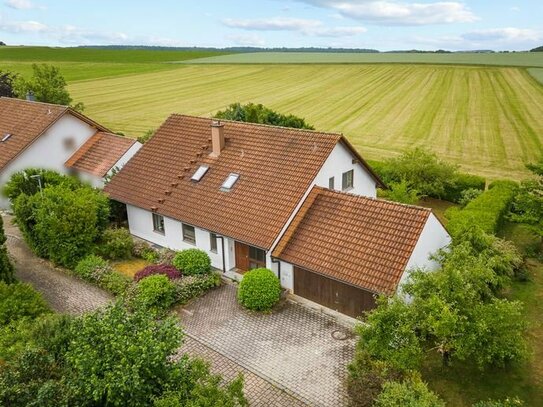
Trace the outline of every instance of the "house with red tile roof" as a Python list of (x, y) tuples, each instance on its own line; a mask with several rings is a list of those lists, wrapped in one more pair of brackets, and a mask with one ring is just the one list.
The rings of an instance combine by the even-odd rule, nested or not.
[(104, 189), (113, 199), (126, 204), (130, 233), (156, 245), (176, 250), (199, 248), (208, 253), (214, 266), (228, 275), (240, 275), (253, 268), (266, 267), (274, 271), (286, 289), (313, 302), (351, 316), (357, 316), (374, 306), (376, 294), (393, 294), (414, 267), (436, 267), (429, 256), (451, 242), (447, 232), (430, 210), (376, 199), (376, 189), (385, 185), (344, 136), (338, 134), (228, 121), (174, 114), (169, 117), (152, 138), (123, 168)]
[[(103, 187), (104, 177), (117, 167), (122, 167), (135, 153), (142, 146), (137, 141), (112, 134), (107, 128), (67, 106), (58, 105), (1, 97), (0, 102), (0, 188), (8, 181), (12, 174), (30, 167), (51, 169), (66, 174), (76, 174), (82, 179), (97, 187)], [(6, 197), (0, 197), (0, 208), (8, 208), (10, 204)]]

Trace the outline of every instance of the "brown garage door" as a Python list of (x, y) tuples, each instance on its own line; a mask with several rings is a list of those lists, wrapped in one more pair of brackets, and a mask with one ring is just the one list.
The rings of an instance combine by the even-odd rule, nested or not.
[(375, 308), (375, 301), (374, 294), (359, 288), (328, 278), (324, 276), (298, 267), (294, 267), (294, 294), (300, 296), (329, 308), (350, 316), (355, 318), (363, 314), (361, 312)]

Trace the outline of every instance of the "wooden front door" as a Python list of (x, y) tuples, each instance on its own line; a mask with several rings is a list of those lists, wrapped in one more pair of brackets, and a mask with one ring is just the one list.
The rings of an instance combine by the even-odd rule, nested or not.
[(235, 241), (235, 254), (236, 268), (240, 270), (245, 271), (249, 270), (249, 246), (245, 244)]
[(357, 317), (361, 316), (363, 311), (371, 310), (376, 306), (374, 294), (365, 290), (353, 286), (298, 267), (294, 267), (294, 294), (295, 294), (334, 310), (353, 317)]

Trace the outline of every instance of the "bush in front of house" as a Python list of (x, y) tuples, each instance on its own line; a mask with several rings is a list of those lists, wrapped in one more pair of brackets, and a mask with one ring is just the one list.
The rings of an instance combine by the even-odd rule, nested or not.
[(118, 296), (123, 295), (127, 290), (131, 283), (131, 279), (128, 277), (120, 273), (113, 270), (111, 270), (103, 274), (97, 284), (102, 288), (112, 293), (113, 295)]
[(238, 292), (238, 300), (241, 305), (250, 310), (263, 311), (271, 310), (275, 304), (279, 301), (281, 294), (281, 288), (279, 280), (271, 270), (264, 268), (261, 268), (248, 271), (244, 276), (239, 285)]
[(434, 393), (428, 389), (427, 385), (418, 377), (413, 377), (401, 382), (397, 382), (391, 381), (384, 384), (381, 392), (375, 400), (374, 406), (379, 407), (397, 407), (406, 406), (429, 407), (445, 407), (445, 403)]
[(166, 275), (152, 275), (139, 281), (135, 290), (134, 304), (151, 310), (160, 311), (167, 309), (175, 302), (176, 294), (176, 288)]
[(211, 270), (211, 259), (205, 251), (198, 249), (188, 249), (178, 252), (174, 257), (172, 262), (175, 267), (186, 275), (191, 275), (208, 274)]
[(79, 262), (75, 268), (74, 271), (77, 275), (85, 280), (97, 285), (115, 295), (121, 295), (125, 293), (131, 281), (129, 278), (115, 271), (107, 261), (96, 255), (88, 255)]
[(192, 299), (201, 295), (213, 288), (220, 286), (221, 280), (219, 274), (213, 272), (208, 274), (188, 276), (172, 281), (176, 289), (176, 303), (181, 304), (185, 304)]
[(134, 275), (134, 281), (139, 281), (143, 279), (152, 275), (165, 275), (168, 279), (172, 280), (181, 278), (182, 276), (181, 272), (177, 270), (174, 266), (166, 264), (160, 264), (158, 265), (150, 265), (139, 271)]
[(48, 307), (41, 294), (28, 284), (22, 283), (18, 283), (8, 284), (0, 281), (0, 328), (8, 324), (13, 323), (23, 318), (35, 318), (43, 314), (50, 312)]
[(7, 240), (6, 236), (4, 232), (3, 224), (3, 220), (0, 215), (0, 282), (2, 281), (9, 284), (15, 282), (14, 272), (14, 268), (9, 258), (7, 249), (5, 245)]
[(96, 253), (107, 259), (114, 260), (122, 260), (130, 258), (131, 256), (134, 244), (132, 237), (127, 229), (121, 228), (110, 228), (105, 230), (96, 249)]

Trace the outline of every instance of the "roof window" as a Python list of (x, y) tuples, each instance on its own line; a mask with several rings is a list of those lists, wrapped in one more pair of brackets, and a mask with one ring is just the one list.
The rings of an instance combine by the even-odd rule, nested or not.
[(195, 182), (199, 182), (203, 177), (205, 175), (209, 168), (209, 166), (205, 165), (201, 165), (195, 172), (191, 178), (191, 180)]
[(230, 173), (226, 179), (221, 186), (221, 190), (226, 191), (228, 191), (232, 189), (232, 188), (239, 178), (240, 175), (236, 173)]
[(6, 142), (12, 135), (10, 133), (6, 133), (8, 134), (5, 134), (3, 138), (2, 137), (1, 142)]

